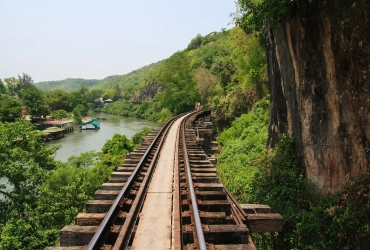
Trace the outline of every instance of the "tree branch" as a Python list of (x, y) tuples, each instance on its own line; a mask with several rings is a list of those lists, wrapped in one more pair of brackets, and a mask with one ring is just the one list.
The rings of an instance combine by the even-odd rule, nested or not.
[(10, 198), (12, 198), (12, 196), (8, 193), (4, 191), (0, 190), (0, 194), (2, 194)]

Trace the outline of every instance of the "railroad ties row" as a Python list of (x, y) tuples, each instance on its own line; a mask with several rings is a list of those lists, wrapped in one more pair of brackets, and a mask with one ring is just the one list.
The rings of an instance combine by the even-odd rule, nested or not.
[[(216, 150), (214, 141), (212, 117), (210, 114), (204, 113), (200, 116), (194, 115), (187, 120), (185, 133), (188, 157), (190, 165), (193, 187), (195, 191), (196, 201), (202, 226), (207, 249), (215, 249), (219, 250), (230, 249), (256, 249), (250, 235), (251, 233), (270, 232), (278, 232), (283, 230), (283, 219), (280, 214), (276, 214), (270, 213), (270, 207), (266, 205), (252, 204), (239, 204), (218, 179), (214, 165), (216, 161), (214, 154)], [(184, 159), (179, 156), (180, 162), (181, 201), (181, 214), (184, 249), (198, 249), (195, 231), (194, 222), (191, 211), (191, 202)]]
[[(112, 172), (110, 179), (107, 183), (102, 184), (101, 189), (96, 191), (94, 195), (94, 199), (86, 202), (85, 212), (79, 212), (75, 218), (75, 225), (67, 226), (63, 227), (60, 231), (60, 247), (46, 247), (45, 250), (80, 250), (85, 249), (85, 246), (88, 245), (118, 195), (124, 186), (139, 162), (156, 136), (163, 127), (163, 125), (160, 125), (151, 132), (147, 136), (143, 137), (143, 144), (127, 155), (123, 165), (118, 167), (116, 171)], [(120, 229), (120, 225), (124, 223), (127, 213), (122, 211), (129, 211), (133, 200), (147, 170), (150, 162), (146, 162), (144, 167), (142, 168), (138, 178), (134, 185), (130, 191), (130, 195), (121, 202), (121, 208), (114, 225), (111, 229), (107, 242), (111, 241), (113, 244), (116, 239)]]
[[(233, 204), (229, 200), (223, 185), (218, 178), (216, 173), (216, 169), (213, 163), (214, 159), (205, 153), (204, 149), (199, 145), (205, 140), (199, 132), (208, 133), (212, 128), (212, 123), (209, 116), (201, 117), (194, 115), (187, 120), (185, 133), (188, 158), (190, 165), (193, 187), (195, 191), (196, 201), (205, 241), (208, 249), (216, 249), (220, 250), (227, 249), (255, 249), (254, 244), (251, 244), (249, 237), (249, 231), (246, 225), (242, 223), (235, 217), (239, 215), (234, 214)], [(180, 170), (181, 194), (182, 228), (184, 249), (198, 249), (197, 235), (195, 233), (194, 219), (192, 215), (192, 207), (189, 188), (188, 184), (186, 168), (184, 158), (180, 157)]]

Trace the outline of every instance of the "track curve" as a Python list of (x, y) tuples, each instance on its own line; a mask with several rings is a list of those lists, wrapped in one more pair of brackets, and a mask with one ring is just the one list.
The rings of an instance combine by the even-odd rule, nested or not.
[[(255, 249), (246, 224), (247, 215), (218, 179), (210, 155), (206, 153), (202, 147), (202, 134), (212, 132), (211, 110), (201, 110), (180, 115), (161, 125), (143, 139), (144, 143), (133, 152), (126, 156), (125, 163), (112, 174), (109, 182), (103, 184), (101, 190), (96, 191), (94, 200), (86, 202), (86, 212), (76, 215), (76, 225), (64, 227), (60, 233), (60, 241), (61, 247), (47, 247), (46, 250), (59, 249), (81, 250), (88, 249)], [(158, 193), (163, 193), (166, 205), (146, 205), (151, 200), (161, 199)], [(170, 181), (170, 190), (164, 189), (163, 186), (166, 181)], [(161, 220), (165, 220), (163, 229), (158, 229)], [(162, 164), (161, 157), (170, 157)], [(167, 211), (164, 215), (160, 212), (163, 208)], [(147, 214), (154, 211), (154, 216)], [(155, 212), (160, 220), (156, 219)], [(160, 178), (158, 182), (154, 180)], [(163, 239), (163, 244), (159, 238)]]

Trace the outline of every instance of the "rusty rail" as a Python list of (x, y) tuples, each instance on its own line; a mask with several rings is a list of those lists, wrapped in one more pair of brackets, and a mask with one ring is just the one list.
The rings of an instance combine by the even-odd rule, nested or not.
[(187, 181), (191, 199), (192, 209), (192, 213), (194, 218), (196, 230), (196, 237), (198, 242), (198, 246), (200, 250), (205, 250), (207, 249), (200, 218), (198, 210), (197, 201), (193, 187), (192, 177), (191, 173), (190, 164), (188, 156), (185, 132), (185, 125), (183, 122), (181, 131), (182, 135), (183, 150), (184, 160), (187, 176)]

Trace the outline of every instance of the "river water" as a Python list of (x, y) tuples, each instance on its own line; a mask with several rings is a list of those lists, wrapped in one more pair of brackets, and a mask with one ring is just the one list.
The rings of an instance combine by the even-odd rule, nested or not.
[[(88, 117), (105, 117), (107, 120), (99, 120), (100, 124), (100, 129), (96, 130), (80, 130), (76, 128), (73, 132), (65, 134), (65, 137), (60, 139), (48, 142), (45, 145), (49, 147), (57, 145), (60, 146), (55, 155), (55, 159), (66, 162), (71, 155), (78, 156), (82, 153), (93, 150), (100, 151), (107, 140), (110, 140), (114, 134), (121, 134), (125, 135), (130, 139), (138, 132), (146, 128), (154, 128), (158, 125), (156, 123), (140, 119), (128, 117), (117, 116), (99, 113), (91, 113)], [(9, 187), (6, 179), (0, 177), (0, 184), (5, 184), (9, 192)], [(3, 197), (0, 193), (0, 199)]]
[(133, 135), (145, 128), (155, 128), (157, 124), (156, 123), (140, 119), (128, 117), (117, 116), (99, 113), (93, 113), (88, 116), (91, 117), (95, 117), (102, 116), (106, 118), (106, 120), (98, 120), (100, 123), (100, 129), (96, 130), (83, 130), (75, 129), (74, 132), (65, 134), (65, 137), (61, 139), (52, 141), (46, 143), (47, 148), (48, 147), (56, 145), (60, 145), (61, 147), (56, 153), (55, 158), (56, 160), (67, 161), (69, 157), (73, 155), (77, 156), (81, 153), (93, 150), (100, 151), (107, 140), (110, 140), (114, 134), (121, 134), (126, 135), (130, 140)]

